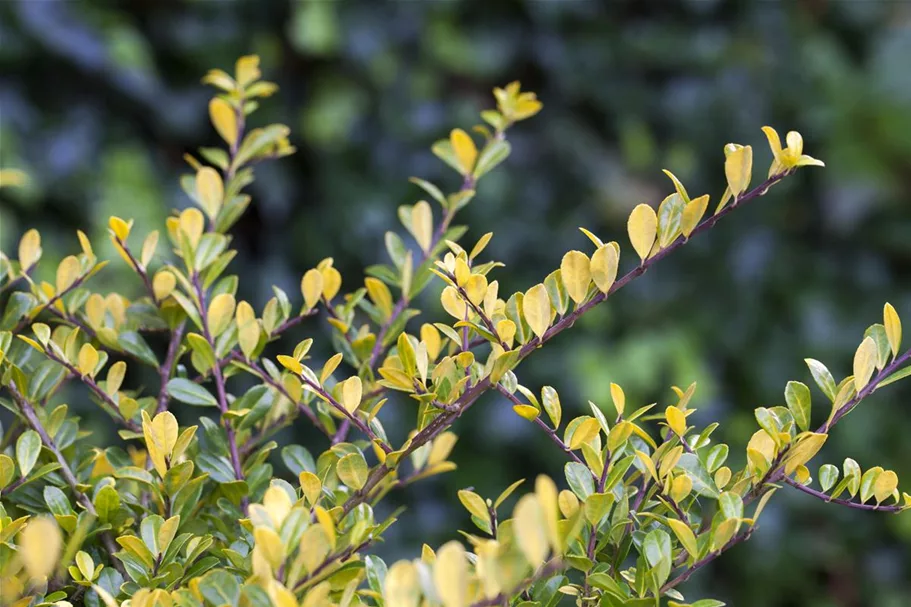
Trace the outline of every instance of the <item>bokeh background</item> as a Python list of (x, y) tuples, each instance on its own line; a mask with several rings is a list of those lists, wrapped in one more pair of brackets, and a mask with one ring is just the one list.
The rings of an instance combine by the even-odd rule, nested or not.
[[(476, 200), (459, 217), (471, 227), (467, 241), (494, 230), (490, 255), (508, 264), (497, 276), (507, 293), (540, 281), (569, 248), (590, 249), (578, 226), (625, 243), (625, 219), (635, 203), (660, 201), (672, 188), (659, 169), (673, 170), (695, 195), (708, 192), (716, 202), (724, 186), (722, 145), (730, 141), (755, 145), (757, 181), (770, 158), (760, 126), (803, 132), (808, 153), (827, 161), (828, 169), (805, 169), (657, 266), (521, 367), (520, 381), (534, 389), (553, 384), (570, 412), (585, 413), (588, 399), (606, 404), (611, 380), (622, 384), (633, 404), (670, 401), (669, 385), (699, 381), (697, 422), (722, 421), (716, 437), (730, 443), (736, 464), (754, 427), (753, 407), (782, 404), (784, 383), (795, 378), (812, 385), (803, 357), (823, 359), (838, 377), (849, 374), (852, 352), (888, 299), (911, 322), (911, 2), (870, 0), (767, 2), (681, 1), (319, 2), (10, 0), (0, 3), (0, 166), (24, 168), (33, 178), (26, 190), (2, 190), (0, 246), (10, 253), (25, 228), (41, 228), (46, 259), (55, 260), (79, 248), (73, 230), (83, 227), (113, 263), (94, 283), (104, 290), (131, 279), (105, 244), (105, 224), (110, 213), (133, 218), (143, 232), (159, 227), (171, 209), (189, 204), (177, 185), (184, 152), (217, 142), (204, 112), (208, 94), (198, 79), (211, 67), (231, 68), (235, 57), (252, 52), (262, 56), (264, 74), (282, 87), (255, 117), (291, 125), (297, 155), (257, 169), (253, 206), (235, 230), (242, 297), (261, 307), (274, 283), (294, 294), (303, 271), (330, 254), (351, 288), (367, 265), (384, 256), (383, 233), (398, 227), (395, 208), (421, 196), (406, 180), (413, 174), (457, 188), (456, 178), (428, 150), (454, 126), (469, 127), (491, 102), (490, 89), (518, 78), (544, 101), (542, 114), (512, 130), (513, 157), (484, 182)], [(885, 516), (826, 505), (785, 489), (764, 513), (760, 532), (688, 582), (689, 596), (714, 596), (738, 607), (911, 605), (911, 516)], [(393, 495), (409, 508), (378, 552), (389, 559), (418, 553), (422, 541), (436, 546), (470, 525), (454, 494), (468, 485), (491, 497), (514, 480), (543, 472), (560, 476), (563, 460), (558, 450), (504, 402), (489, 396), (456, 425), (458, 471)], [(856, 458), (863, 468), (883, 464), (911, 483), (911, 386), (911, 381), (879, 392), (836, 429), (818, 462)], [(388, 407), (386, 423), (399, 438), (413, 418), (407, 402)], [(114, 438), (89, 405), (82, 412), (101, 443)], [(328, 337), (325, 324), (313, 319), (293, 336)], [(317, 441), (303, 424), (280, 440)], [(431, 293), (424, 319), (441, 313)], [(827, 410), (814, 386), (820, 419)]]

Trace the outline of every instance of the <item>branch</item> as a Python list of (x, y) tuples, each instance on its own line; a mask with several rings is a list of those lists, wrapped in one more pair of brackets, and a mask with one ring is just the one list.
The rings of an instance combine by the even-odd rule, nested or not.
[(11, 331), (14, 335), (20, 333), (26, 326), (30, 325), (35, 318), (44, 310), (50, 308), (68, 294), (83, 284), (92, 273), (93, 269), (80, 276), (68, 287), (50, 298), (47, 302), (40, 304), (15, 325)]
[[(62, 453), (45, 429), (39, 419), (35, 410), (25, 397), (19, 391), (11, 381), (7, 387), (25, 417), (28, 424), (39, 436), (44, 446), (52, 452), (60, 465), (59, 471), (73, 492), (75, 497), (84, 507), (87, 513), (97, 519), (97, 513), (91, 500), (79, 487), (80, 484)], [(102, 538), (109, 553), (113, 556), (117, 549), (109, 532), (102, 532)], [(116, 559), (112, 558), (112, 562), (122, 575), (126, 574), (121, 564)]]
[[(687, 243), (692, 237), (713, 227), (719, 220), (744, 203), (763, 195), (770, 187), (790, 173), (786, 172), (771, 177), (749, 192), (743, 195), (710, 218), (703, 220), (692, 232), (689, 240), (680, 236), (672, 243), (649, 258), (614, 283), (607, 293), (599, 293), (548, 329), (541, 338), (534, 338), (521, 347), (519, 354), (519, 361), (523, 360), (541, 345), (573, 325), (575, 321), (585, 313), (604, 301), (611, 295), (628, 284), (670, 253)], [(435, 418), (423, 429), (415, 435), (402, 458), (433, 439), (446, 429), (473, 404), (484, 393), (493, 386), (488, 375), (466, 390), (455, 402), (457, 411), (444, 413)], [(383, 464), (373, 469), (362, 489), (352, 494), (343, 506), (343, 516), (367, 499), (371, 491), (392, 469)]]
[(136, 273), (140, 276), (153, 304), (157, 307), (160, 303), (156, 297), (151, 279), (149, 277), (147, 270), (143, 267), (130, 250), (126, 243), (117, 236), (113, 235), (114, 240), (121, 248), (126, 256), (129, 260), (130, 264)]
[[(229, 411), (225, 386), (225, 380), (220, 365), (216, 363), (213, 367), (213, 374), (215, 381), (218, 407), (221, 413), (220, 418), (225, 431), (235, 478), (240, 481), (244, 480), (234, 429), (225, 414)], [(192, 275), (192, 282), (198, 299), (200, 316), (204, 337), (211, 347), (213, 352), (216, 351), (216, 343), (209, 329), (207, 309), (205, 295), (200, 282), (198, 273), (194, 271)], [(241, 501), (242, 510), (245, 514), (248, 506), (248, 497), (243, 497)]]
[(159, 367), (160, 383), (160, 388), (157, 400), (156, 414), (167, 410), (168, 400), (167, 385), (173, 372), (173, 368), (176, 362), (177, 355), (185, 327), (185, 321), (183, 321), (172, 332), (164, 363)]
[[(569, 447), (564, 441), (560, 439), (555, 430), (551, 428), (538, 417), (536, 417), (534, 423), (539, 426), (558, 447), (576, 462), (585, 465), (585, 464)], [(494, 388), (504, 396), (516, 405), (523, 405), (524, 403), (499, 383)], [(595, 476), (594, 479), (596, 482), (600, 479)], [(605, 469), (608, 467), (605, 464)]]
[[(242, 355), (232, 351), (226, 360), (234, 360), (239, 362), (248, 368), (265, 383), (269, 385), (275, 389), (296, 406), (299, 411), (307, 416), (314, 425), (322, 432), (328, 436), (332, 435), (310, 408), (298, 402), (291, 396), (283, 385), (274, 379), (264, 370), (253, 361), (244, 359)], [(281, 423), (279, 418), (275, 425)], [(266, 433), (266, 427), (262, 430)]]
[[(878, 386), (900, 367), (911, 358), (911, 348), (883, 368), (878, 374), (874, 376), (866, 386), (837, 410), (826, 422), (816, 429), (816, 433), (822, 433), (827, 434), (835, 424), (852, 410), (857, 404), (876, 390)], [(789, 444), (779, 452), (766, 473), (744, 498), (745, 505), (762, 495), (768, 485), (788, 478), (780, 467), (793, 444)]]
[(660, 588), (659, 595), (663, 595), (669, 590), (685, 582), (697, 571), (710, 563), (723, 553), (742, 541), (748, 540), (756, 527), (751, 526), (741, 533), (736, 535), (729, 540), (728, 543), (719, 550), (709, 554), (695, 563), (690, 567), (679, 575), (666, 583)]
[(870, 504), (860, 503), (838, 498), (834, 498), (824, 493), (803, 485), (789, 477), (784, 477), (783, 482), (825, 502), (837, 504), (851, 508), (892, 513), (897, 513), (903, 511), (903, 507), (899, 505), (885, 506), (877, 504)]
[[(368, 366), (373, 369), (385, 350), (383, 343), (388, 332), (391, 327), (405, 309), (408, 303), (408, 294), (403, 291), (398, 301), (395, 305), (389, 319), (381, 326), (369, 359)], [(447, 208), (434, 234), (427, 252), (423, 254), (421, 259), (417, 265), (419, 267), (429, 260), (430, 256), (441, 240), (456, 213)], [(474, 180), (467, 175), (459, 191), (465, 191), (474, 187)]]
[(119, 405), (88, 375), (84, 375), (80, 370), (67, 360), (61, 358), (52, 352), (49, 348), (45, 348), (44, 353), (49, 359), (65, 367), (69, 372), (75, 376), (101, 400), (107, 405), (110, 410), (104, 408), (113, 419), (128, 429), (135, 432), (141, 433), (142, 429), (141, 425), (129, 419), (125, 418), (119, 409)]

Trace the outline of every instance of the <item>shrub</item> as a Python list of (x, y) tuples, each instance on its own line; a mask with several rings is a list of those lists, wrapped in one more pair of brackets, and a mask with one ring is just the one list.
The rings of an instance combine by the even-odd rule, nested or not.
[[(595, 252), (569, 251), (556, 269), (527, 291), (500, 296), (496, 279), (501, 263), (483, 258), (490, 232), (464, 248), (458, 242), (468, 230), (452, 220), (474, 198), (479, 181), (509, 156), (508, 129), (539, 112), (542, 103), (514, 83), (494, 91), (497, 109), (484, 111), (474, 137), (458, 128), (431, 150), (460, 175), (461, 185), (450, 195), (427, 181), (411, 179), (440, 209), (422, 200), (397, 212), (413, 243), (392, 232), (385, 237), (391, 264), (370, 266), (362, 285), (342, 295), (342, 277), (328, 257), (302, 275), (300, 306), (278, 287), (260, 314), (235, 296), (239, 280), (226, 272), (234, 256), (227, 233), (247, 208), (255, 164), (294, 153), (284, 125), (247, 129), (247, 119), (277, 87), (261, 79), (256, 56), (238, 60), (234, 77), (214, 69), (203, 80), (220, 90), (208, 105), (212, 123), (226, 145), (185, 157), (193, 172), (180, 182), (193, 205), (167, 219), (164, 248), (156, 230), (138, 238), (131, 221), (110, 217), (110, 240), (145, 292), (138, 299), (90, 291), (90, 278), (104, 267), (84, 233), (77, 232), (82, 251), (59, 262), (53, 283), (32, 278), (42, 254), (40, 235), (32, 229), (21, 238), (16, 261), (3, 254), (0, 275), (7, 298), (0, 328), (3, 405), (13, 413), (0, 453), (0, 562), (3, 604), (178, 605), (373, 605), (395, 607), (525, 604), (552, 605), (567, 595), (580, 604), (685, 606), (681, 586), (693, 573), (753, 534), (766, 502), (784, 485), (850, 508), (896, 513), (911, 508), (911, 495), (899, 493), (896, 473), (845, 459), (842, 468), (823, 463), (814, 488), (809, 466), (833, 427), (874, 390), (911, 374), (911, 351), (900, 352), (901, 322), (892, 306), (866, 331), (854, 357), (853, 374), (838, 382), (822, 362), (807, 358), (810, 374), (825, 398), (826, 420), (814, 425), (811, 389), (797, 380), (786, 384), (783, 406), (755, 409), (758, 429), (747, 444), (744, 467), (726, 467), (729, 445), (712, 443), (716, 422), (702, 429), (689, 422), (696, 385), (674, 388), (670, 406), (627, 404), (622, 387), (612, 383), (610, 405), (587, 403), (586, 413), (565, 421), (558, 391), (519, 384), (518, 369), (526, 357), (669, 254), (746, 202), (757, 198), (802, 166), (823, 164), (803, 153), (801, 135), (788, 132), (784, 149), (774, 129), (764, 128), (774, 157), (766, 179), (751, 190), (753, 152), (750, 146), (725, 145), (726, 191), (708, 217), (709, 195), (692, 198), (670, 171), (674, 191), (657, 206), (638, 205), (627, 222), (635, 263), (618, 279), (621, 247), (583, 229)], [(510, 401), (516, 414), (541, 428), (566, 458), (565, 485), (540, 475), (507, 515), (504, 507), (522, 480), (489, 499), (467, 489), (457, 494), (477, 528), (435, 550), (425, 546), (420, 558), (390, 565), (369, 553), (397, 516), (377, 521), (373, 508), (388, 492), (454, 469), (452, 424), (488, 391)], [(120, 428), (118, 445), (97, 445), (61, 401), (61, 388), (79, 383)], [(301, 341), (290, 353), (274, 355), (272, 342), (319, 322), (310, 316), (324, 316), (336, 354), (321, 364), (309, 360), (312, 338)], [(416, 425), (401, 445), (389, 440), (379, 414), (392, 391), (407, 394), (416, 410)], [(301, 415), (326, 436), (322, 444), (279, 446), (271, 437)], [(432, 284), (443, 284), (439, 300), (448, 318), (415, 326), (412, 302)], [(174, 412), (179, 404), (211, 409), (194, 425), (180, 425)], [(161, 380), (156, 390), (135, 387), (145, 365)], [(167, 348), (157, 353), (146, 339), (152, 333), (167, 335)], [(269, 459), (277, 449), (284, 467), (275, 475)], [(2, 182), (22, 181), (22, 174), (4, 172)], [(705, 598), (689, 605), (707, 607), (722, 603)]]

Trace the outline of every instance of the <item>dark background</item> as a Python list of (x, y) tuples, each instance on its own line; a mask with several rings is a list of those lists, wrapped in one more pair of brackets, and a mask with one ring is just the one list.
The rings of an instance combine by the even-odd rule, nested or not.
[[(663, 262), (523, 365), (519, 380), (536, 391), (548, 383), (559, 389), (567, 415), (585, 413), (588, 399), (606, 404), (611, 380), (622, 384), (632, 405), (670, 401), (669, 385), (699, 381), (697, 423), (723, 422), (715, 437), (731, 443), (733, 463), (742, 464), (745, 443), (756, 428), (752, 408), (782, 404), (784, 384), (792, 378), (813, 384), (802, 358), (822, 359), (839, 378), (849, 373), (853, 351), (888, 299), (911, 325), (911, 3), (902, 1), (684, 2), (589, 1), (485, 2), (308, 2), (175, 1), (95, 2), (34, 0), (0, 2), (0, 166), (24, 168), (33, 178), (28, 189), (1, 194), (0, 245), (10, 254), (26, 228), (41, 228), (46, 261), (79, 250), (74, 231), (81, 226), (112, 265), (93, 282), (97, 290), (141, 290), (106, 242), (106, 220), (111, 213), (134, 218), (139, 232), (162, 227), (168, 211), (189, 204), (177, 185), (184, 152), (217, 142), (204, 111), (210, 93), (198, 80), (212, 66), (230, 70), (237, 55), (259, 53), (265, 76), (282, 86), (253, 119), (291, 125), (297, 155), (258, 168), (252, 208), (234, 231), (240, 253), (231, 270), (244, 277), (239, 295), (260, 309), (276, 283), (297, 297), (300, 275), (324, 256), (333, 255), (350, 291), (365, 267), (384, 255), (383, 232), (398, 227), (395, 208), (422, 196), (406, 179), (413, 174), (456, 188), (458, 179), (429, 153), (429, 145), (454, 127), (476, 124), (478, 111), (492, 105), (491, 88), (518, 79), (542, 98), (544, 111), (511, 131), (513, 157), (483, 183), (477, 198), (458, 219), (471, 226), (466, 243), (494, 230), (489, 255), (508, 264), (496, 275), (507, 294), (540, 281), (571, 247), (591, 251), (578, 225), (621, 243), (630, 262), (624, 224), (631, 208), (641, 201), (659, 202), (672, 188), (659, 169), (674, 170), (694, 195), (710, 192), (713, 208), (724, 187), (722, 146), (730, 141), (754, 145), (757, 184), (771, 159), (760, 126), (802, 132), (808, 153), (827, 162), (826, 169), (805, 169)], [(688, 596), (711, 595), (737, 606), (905, 606), (911, 604), (911, 516), (888, 516), (825, 505), (793, 490), (783, 490), (764, 513), (760, 532), (688, 583)], [(418, 555), (421, 541), (436, 546), (470, 525), (454, 494), (468, 485), (491, 497), (517, 478), (561, 474), (562, 454), (504, 402), (489, 396), (456, 425), (458, 471), (394, 495), (410, 507), (378, 553), (389, 558)], [(865, 468), (879, 464), (911, 479), (910, 387), (899, 383), (874, 396), (837, 428), (815, 466), (852, 456)], [(386, 424), (399, 440), (414, 416), (404, 401), (387, 408)], [(292, 337), (324, 337), (318, 357), (329, 356), (326, 323), (312, 319)], [(325, 448), (302, 423), (279, 439)], [(425, 298), (425, 319), (441, 318), (433, 292)], [(813, 387), (818, 420), (828, 413), (822, 395)], [(95, 441), (113, 441), (100, 424)], [(81, 410), (91, 424), (98, 413), (87, 406)]]

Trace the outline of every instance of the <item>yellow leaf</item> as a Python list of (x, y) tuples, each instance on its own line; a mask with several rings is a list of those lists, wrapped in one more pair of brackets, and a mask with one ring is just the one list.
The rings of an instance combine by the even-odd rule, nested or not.
[(628, 232), (631, 243), (638, 256), (644, 261), (649, 254), (655, 241), (657, 233), (657, 217), (655, 211), (648, 205), (643, 203), (635, 207), (630, 215), (628, 222)]
[(365, 278), (365, 285), (371, 300), (380, 312), (384, 318), (388, 318), (392, 315), (393, 303), (391, 292), (384, 282), (372, 277)]
[(40, 258), (42, 254), (41, 241), (40, 233), (34, 229), (29, 229), (22, 237), (19, 243), (18, 252), (18, 256), (21, 268), (23, 272), (31, 268)]
[(143, 267), (148, 267), (155, 253), (159, 238), (159, 232), (156, 230), (150, 232), (144, 241), (141, 249), (140, 258), (140, 262)]
[(201, 206), (210, 219), (214, 221), (220, 210), (224, 201), (224, 185), (221, 176), (212, 167), (204, 167), (197, 172), (196, 179), (196, 188), (197, 198)]
[(337, 353), (327, 360), (320, 374), (320, 382), (323, 383), (331, 376), (342, 360), (344, 356), (340, 353)]
[(422, 343), (426, 344), (429, 360), (434, 361), (438, 356), (442, 346), (442, 342), (439, 331), (432, 325), (426, 323), (421, 326), (420, 333)]
[(167, 472), (166, 458), (170, 457), (178, 437), (178, 424), (173, 414), (167, 411), (158, 414), (152, 420), (146, 411), (142, 410), (142, 423), (143, 433), (149, 455), (157, 472), (163, 478)]
[(278, 570), (284, 559), (284, 554), (285, 550), (280, 537), (275, 531), (267, 527), (256, 527), (254, 531), (255, 549), (259, 551), (271, 568), (273, 572)]
[(493, 236), (493, 232), (488, 232), (481, 237), (474, 246), (469, 254), (469, 260), (473, 260), (485, 249), (487, 245), (490, 241)]
[(514, 412), (518, 415), (529, 421), (533, 421), (539, 416), (540, 412), (536, 407), (529, 405), (523, 404), (513, 405)]
[(312, 309), (318, 302), (322, 294), (324, 279), (322, 272), (316, 269), (311, 269), (306, 272), (303, 277), (301, 283), (301, 290), (304, 300), (306, 310)]
[(331, 266), (327, 266), (321, 270), (323, 277), (323, 296), (327, 301), (331, 301), (339, 291), (342, 281), (341, 275), (338, 270)]
[(417, 571), (412, 563), (407, 561), (398, 561), (387, 570), (383, 591), (384, 602), (386, 607), (417, 607), (420, 600), (420, 584)]
[(105, 383), (105, 392), (112, 396), (118, 392), (123, 381), (127, 367), (126, 363), (122, 361), (118, 361), (112, 365), (108, 371)]
[(79, 277), (81, 267), (78, 259), (74, 256), (67, 256), (61, 262), (57, 269), (56, 278), (56, 294), (62, 294), (73, 285)]
[(796, 443), (791, 448), (785, 460), (785, 472), (790, 475), (800, 466), (804, 465), (814, 457), (826, 442), (828, 435), (823, 433), (817, 433), (807, 432), (799, 435)]
[(89, 343), (82, 344), (82, 346), (78, 354), (78, 363), (77, 367), (81, 374), (84, 376), (94, 377), (96, 368), (99, 361), (99, 355), (96, 349)]
[(41, 516), (32, 518), (20, 533), (18, 540), (19, 548), (17, 552), (31, 580), (42, 580), (52, 574), (60, 557), (62, 545), (62, 535), (56, 522), (49, 517)]
[(570, 518), (576, 514), (580, 506), (578, 498), (570, 490), (562, 490), (558, 496), (558, 504), (561, 512), (565, 518)]
[(308, 471), (302, 471), (299, 475), (299, 480), (304, 496), (309, 504), (312, 506), (316, 504), (321, 494), (322, 486), (318, 477), (314, 474)]
[(617, 412), (618, 416), (623, 414), (625, 407), (625, 394), (621, 387), (615, 383), (610, 383), (610, 391), (613, 403)]
[(476, 274), (472, 274), (468, 279), (463, 287), (470, 302), (476, 306), (480, 306), (486, 296), (488, 284), (486, 277), (484, 275)]
[(727, 156), (725, 162), (725, 173), (730, 191), (734, 195), (735, 199), (747, 189), (751, 180), (752, 162), (752, 150), (751, 146), (742, 146), (735, 149)]
[(474, 142), (468, 134), (463, 130), (458, 128), (451, 131), (450, 140), (455, 155), (458, 160), (461, 167), (461, 173), (464, 175), (470, 174), (474, 167), (478, 152)]
[[(716, 471), (714, 476), (714, 480), (718, 489), (724, 489), (727, 485), (731, 478), (732, 472), (730, 468), (726, 466), (723, 466)], [(679, 477), (682, 478), (689, 478), (687, 477)]]
[(594, 253), (591, 259), (590, 266), (591, 276), (598, 289), (603, 293), (607, 293), (610, 289), (616, 279), (618, 269), (619, 255), (616, 248), (610, 245), (603, 245)]
[(687, 524), (680, 520), (668, 517), (667, 522), (685, 550), (695, 559), (699, 557), (698, 544), (694, 532)]
[(209, 104), (209, 115), (212, 123), (219, 135), (229, 146), (233, 146), (237, 140), (238, 135), (237, 114), (233, 107), (226, 101), (219, 97), (214, 97)]
[(497, 333), (501, 340), (511, 347), (516, 333), (516, 325), (512, 320), (504, 319), (497, 322), (496, 327)]
[(442, 546), (437, 553), (435, 562), (433, 564), (433, 579), (439, 596), (444, 607), (463, 607), (467, 604), (468, 574), (467, 558), (464, 547), (457, 541), (450, 541)]
[(337, 462), (336, 469), (339, 479), (347, 486), (353, 490), (358, 491), (365, 485), (368, 477), (369, 470), (363, 456), (358, 452), (354, 452), (343, 457)]
[(551, 315), (551, 307), (550, 302), (546, 288), (543, 284), (538, 284), (529, 289), (524, 296), (522, 304), (522, 311), (525, 318), (535, 335), (540, 338), (544, 335), (550, 325)]
[(678, 436), (682, 437), (686, 429), (686, 418), (682, 410), (674, 406), (669, 406), (666, 410), (665, 414), (668, 425), (673, 432)]
[(534, 494), (526, 494), (519, 499), (514, 511), (514, 527), (515, 537), (523, 554), (533, 569), (537, 569), (544, 561), (548, 553), (548, 543), (545, 531), (546, 525), (541, 507), (537, 498)]
[(592, 279), (592, 274), (589, 258), (583, 253), (579, 251), (569, 251), (563, 256), (560, 267), (562, 280), (571, 299), (577, 304), (583, 303), (587, 295), (589, 286)]
[[(692, 480), (686, 474), (682, 474), (674, 478), (671, 484), (670, 495), (673, 500), (678, 503), (688, 496), (692, 490)], [(728, 471), (730, 473), (729, 468)]]
[(342, 407), (352, 415), (357, 409), (361, 403), (362, 393), (362, 383), (360, 377), (356, 376), (352, 376), (345, 381), (342, 386)]
[(112, 215), (109, 219), (109, 227), (118, 239), (125, 242), (129, 235), (131, 227), (131, 222), (129, 223), (120, 218)]
[(303, 368), (299, 360), (293, 357), (285, 355), (278, 355), (276, 358), (281, 365), (288, 370), (298, 375), (303, 375)]
[(235, 312), (235, 319), (238, 329), (238, 338), (239, 344), (243, 353), (246, 358), (250, 358), (258, 345), (260, 338), (261, 330), (256, 318), (255, 313), (251, 305), (247, 301), (242, 301), (237, 304)]
[(878, 351), (875, 341), (870, 337), (866, 337), (855, 352), (853, 364), (854, 380), (856, 390), (859, 392), (869, 383), (876, 364)]
[(706, 194), (690, 201), (685, 207), (683, 211), (681, 223), (681, 232), (685, 238), (689, 238), (693, 231), (698, 225), (705, 213), (709, 202), (709, 195)]
[(160, 554), (164, 554), (174, 538), (179, 527), (180, 519), (180, 515), (175, 515), (163, 522), (158, 532), (158, 541)]
[(432, 243), (433, 235), (433, 224), (432, 209), (427, 201), (421, 200), (412, 207), (411, 216), (411, 231), (419, 245), (425, 253), (429, 251)]
[(564, 547), (562, 538), (559, 528), (559, 504), (558, 491), (556, 486), (552, 479), (544, 475), (540, 475), (536, 478), (535, 487), (535, 493), (538, 499), (546, 527), (547, 534), (551, 545), (555, 552), (562, 552)]
[(176, 277), (169, 271), (165, 270), (161, 270), (154, 276), (152, 285), (155, 298), (160, 301), (165, 299), (173, 292), (176, 285)]
[(447, 285), (442, 291), (440, 300), (443, 307), (446, 312), (458, 320), (465, 320), (466, 314), (468, 307), (466, 302), (460, 296), (456, 288)]
[(12, 186), (20, 187), (29, 182), (28, 176), (25, 172), (17, 169), (2, 169), (0, 172), (0, 188), (5, 187), (14, 187)]
[(229, 293), (220, 293), (213, 298), (207, 313), (207, 321), (210, 333), (213, 339), (217, 337), (225, 330), (229, 327), (234, 317), (236, 303), (233, 295)]
[(895, 472), (891, 470), (885, 470), (878, 475), (873, 485), (873, 494), (877, 503), (881, 503), (885, 501), (895, 493), (898, 486), (898, 478)]
[(238, 58), (235, 64), (235, 74), (238, 85), (244, 88), (261, 77), (261, 72), (259, 67), (260, 59), (258, 55), (249, 55)]
[(895, 309), (890, 303), (886, 303), (884, 307), (884, 324), (887, 337), (893, 356), (898, 356), (902, 338), (902, 328), (900, 319)]
[(469, 490), (459, 490), (457, 495), (460, 501), (469, 513), (481, 520), (489, 523), (490, 517), (487, 505), (481, 496)]
[(203, 233), (205, 220), (201, 212), (195, 208), (187, 208), (179, 215), (179, 230), (187, 237), (192, 249), (196, 248)]
[(600, 423), (594, 418), (590, 417), (576, 427), (570, 439), (569, 446), (571, 450), (575, 450), (581, 448), (583, 444), (589, 443), (600, 433)]
[(650, 457), (645, 453), (639, 450), (634, 450), (635, 454), (639, 460), (645, 467), (647, 469), (653, 480), (658, 480), (658, 475), (654, 463)]

